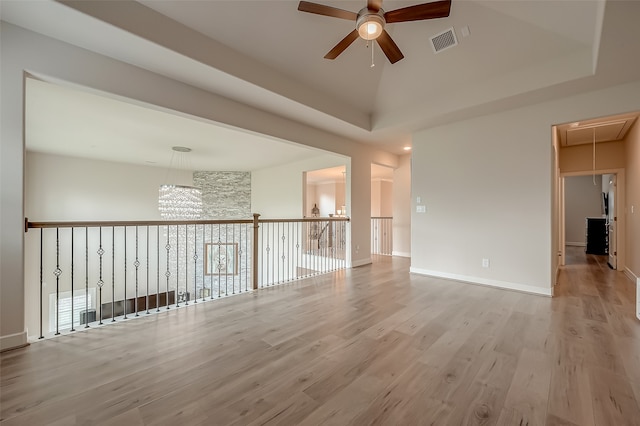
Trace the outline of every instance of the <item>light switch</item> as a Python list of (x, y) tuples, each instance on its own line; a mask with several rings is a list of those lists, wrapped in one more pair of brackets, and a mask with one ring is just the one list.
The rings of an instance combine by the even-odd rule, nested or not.
[(421, 202), (421, 198), (419, 195), (416, 199), (416, 201), (419, 205)]

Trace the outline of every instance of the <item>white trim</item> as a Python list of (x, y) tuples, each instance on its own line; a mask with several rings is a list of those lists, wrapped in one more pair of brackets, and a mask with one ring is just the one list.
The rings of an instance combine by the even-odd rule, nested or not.
[(624, 274), (633, 282), (638, 282), (639, 279), (640, 281), (640, 277), (636, 276), (628, 267), (625, 267), (624, 270)]
[(392, 251), (392, 256), (405, 257), (409, 258), (411, 257), (411, 253), (410, 252), (406, 252)]
[(416, 274), (448, 279), (470, 283), (483, 285), (528, 293), (553, 297), (553, 288), (545, 288), (516, 283), (488, 279), (468, 276), (437, 271), (428, 270), (410, 267), (410, 272)]
[(28, 345), (27, 332), (23, 331), (24, 332), (16, 333), (0, 337), (0, 352), (11, 349), (22, 347)]
[(635, 275), (628, 267), (625, 267), (624, 272), (624, 274), (633, 282), (631, 283), (635, 282), (636, 286), (636, 316), (639, 321), (640, 319), (640, 277)]
[(359, 260), (355, 261), (352, 261), (352, 267), (357, 267), (362, 266), (373, 263), (372, 260), (372, 258), (368, 258)]
[(568, 246), (586, 247), (586, 243), (582, 242), (566, 242), (565, 245)]
[(638, 277), (636, 281), (636, 315), (639, 321), (640, 319), (640, 277)]

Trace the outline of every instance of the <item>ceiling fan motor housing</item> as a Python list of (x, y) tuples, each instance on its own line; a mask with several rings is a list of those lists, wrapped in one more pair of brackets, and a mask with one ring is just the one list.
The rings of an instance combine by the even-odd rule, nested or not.
[(358, 16), (356, 22), (356, 28), (360, 37), (366, 40), (372, 40), (377, 38), (381, 33), (386, 23), (384, 16), (384, 10), (380, 9), (377, 11), (372, 10), (365, 7), (358, 12)]

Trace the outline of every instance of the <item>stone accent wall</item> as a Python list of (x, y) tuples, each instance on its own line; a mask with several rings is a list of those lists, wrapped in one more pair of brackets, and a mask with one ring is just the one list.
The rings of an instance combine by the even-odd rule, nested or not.
[(193, 175), (194, 186), (201, 188), (203, 201), (203, 210), (202, 219), (247, 219), (252, 218), (251, 205), (251, 172), (227, 171), (195, 171)]

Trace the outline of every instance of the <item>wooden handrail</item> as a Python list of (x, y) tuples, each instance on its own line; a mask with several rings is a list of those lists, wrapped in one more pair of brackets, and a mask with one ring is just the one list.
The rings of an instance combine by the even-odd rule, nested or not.
[(172, 226), (179, 225), (222, 224), (249, 224), (254, 222), (250, 219), (228, 220), (201, 220), (183, 221), (179, 220), (165, 221), (63, 221), (41, 222), (31, 222), (25, 219), (25, 231), (32, 228), (58, 228), (81, 227), (112, 227), (135, 226)]
[(260, 223), (281, 223), (292, 222), (296, 223), (305, 222), (325, 222), (329, 221), (338, 222), (349, 222), (351, 218), (347, 217), (316, 217), (312, 218), (292, 219), (260, 219)]
[[(96, 227), (114, 227), (137, 226), (164, 226), (187, 225), (222, 224), (250, 224), (254, 223), (254, 219), (216, 220), (203, 220), (181, 221), (177, 220), (169, 221), (156, 220), (152, 221), (61, 221), (39, 222), (31, 222), (25, 217), (25, 233), (30, 229), (47, 228)], [(292, 219), (260, 219), (259, 223), (309, 222), (328, 221), (349, 221), (349, 218), (341, 217), (337, 218), (314, 218)]]

